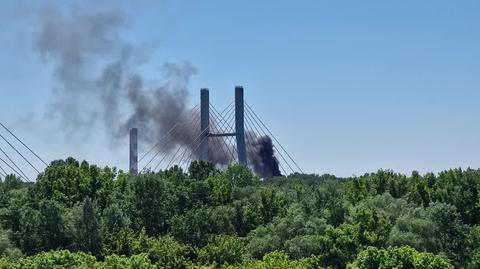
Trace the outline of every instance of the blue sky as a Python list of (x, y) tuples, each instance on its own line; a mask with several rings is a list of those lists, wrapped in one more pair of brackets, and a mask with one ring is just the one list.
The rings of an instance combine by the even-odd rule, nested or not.
[[(457, 167), (480, 167), (480, 128), (478, 122), (480, 108), (480, 1), (149, 1), (143, 0), (130, 2), (104, 1), (100, 6), (93, 1), (63, 1), (61, 8), (68, 10), (75, 8), (90, 12), (117, 8), (127, 14), (127, 22), (121, 33), (123, 39), (143, 45), (150, 57), (141, 71), (154, 78), (164, 62), (189, 62), (199, 70), (191, 85), (191, 103), (197, 103), (199, 87), (210, 87), (212, 102), (219, 108), (231, 103), (234, 85), (244, 85), (247, 100), (306, 172), (344, 176), (357, 175), (383, 168), (405, 173), (434, 171)], [(55, 5), (55, 1), (18, 1), (8, 0), (0, 2), (0, 119), (48, 159), (63, 158), (69, 155), (103, 165), (113, 165), (127, 169), (127, 148), (115, 150), (103, 145), (108, 138), (102, 132), (92, 129), (92, 135), (82, 140), (70, 140), (58, 131), (58, 124), (44, 116), (54, 85), (51, 66), (38, 55), (32, 46), (35, 26), (35, 9), (47, 5)]]

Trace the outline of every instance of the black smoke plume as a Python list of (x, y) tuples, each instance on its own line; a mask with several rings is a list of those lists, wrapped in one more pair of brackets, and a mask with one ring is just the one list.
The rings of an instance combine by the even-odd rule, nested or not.
[(258, 137), (252, 132), (247, 132), (247, 138), (246, 142), (248, 143), (247, 152), (249, 163), (252, 167), (255, 172), (260, 175), (266, 178), (281, 176), (281, 173), (279, 169), (279, 163), (276, 157), (272, 141), (269, 136), (262, 136)]

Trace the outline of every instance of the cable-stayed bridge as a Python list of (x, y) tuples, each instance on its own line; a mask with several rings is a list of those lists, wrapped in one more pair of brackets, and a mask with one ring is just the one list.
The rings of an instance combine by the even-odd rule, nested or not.
[[(179, 115), (172, 127), (164, 132), (162, 138), (151, 145), (139, 156), (138, 151), (138, 129), (133, 127), (130, 131), (130, 173), (135, 174), (150, 171), (154, 172), (167, 169), (176, 166), (186, 171), (193, 160), (202, 160), (209, 161), (221, 168), (233, 163), (247, 165), (258, 174), (265, 177), (287, 175), (298, 172), (304, 173), (301, 168), (250, 105), (244, 99), (244, 92), (243, 87), (235, 87), (235, 100), (221, 110), (209, 101), (209, 89), (201, 89), (200, 103), (196, 105), (185, 114)], [(0, 122), (0, 177), (4, 178), (12, 173), (25, 182), (32, 182), (36, 180), (36, 176), (49, 165), (21, 139), (16, 135), (4, 124)]]
[[(297, 172), (303, 172), (297, 163), (250, 105), (244, 99), (244, 87), (235, 87), (235, 100), (223, 109), (219, 109), (209, 101), (209, 89), (201, 89), (200, 102), (184, 115), (180, 115), (173, 126), (154, 144), (147, 148), (144, 153), (138, 156), (138, 144), (137, 140), (138, 130), (134, 127), (130, 133), (130, 172), (134, 174), (139, 172), (164, 170), (176, 166), (186, 171), (192, 160), (204, 160), (212, 162), (220, 167), (233, 163), (238, 163), (250, 166), (256, 173), (267, 177), (285, 175)], [(187, 141), (177, 144), (173, 149), (169, 146), (174, 140)], [(195, 130), (194, 135), (184, 131), (187, 129)]]
[(28, 146), (4, 124), (0, 122), (0, 177), (4, 178), (8, 175), (13, 174), (25, 182), (32, 182), (36, 180), (32, 175), (34, 174), (38, 174), (48, 166), (46, 162), (35, 152)]

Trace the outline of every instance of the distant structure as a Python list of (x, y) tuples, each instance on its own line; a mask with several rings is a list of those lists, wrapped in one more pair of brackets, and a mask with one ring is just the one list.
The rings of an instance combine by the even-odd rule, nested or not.
[(201, 143), (199, 149), (199, 159), (201, 160), (208, 161), (209, 159), (208, 148), (209, 150), (209, 140), (208, 138), (210, 134), (210, 110), (209, 93), (209, 89), (203, 88), (205, 89), (201, 89), (200, 96), (201, 109), (200, 116), (200, 125)]
[(137, 128), (132, 128), (130, 131), (130, 159), (129, 172), (134, 175), (138, 174), (138, 132)]
[[(146, 171), (156, 171), (163, 165), (164, 169), (176, 166), (187, 171), (192, 160), (200, 160), (209, 161), (222, 167), (232, 163), (238, 163), (250, 167), (257, 174), (266, 178), (274, 177), (303, 171), (298, 165), (273, 134), (244, 99), (244, 88), (240, 86), (235, 86), (235, 98), (221, 113), (210, 102), (209, 89), (205, 88), (200, 89), (200, 103), (183, 115), (178, 115), (178, 119), (169, 131), (152, 146), (139, 158), (138, 153), (138, 135), (136, 127), (130, 130), (130, 174), (136, 174)], [(142, 170), (138, 169), (138, 162), (142, 163)], [(277, 159), (276, 155), (282, 159), (282, 163)]]
[(244, 103), (244, 91), (242, 86), (236, 86), (235, 89), (235, 121), (237, 149), (239, 162), (240, 164), (247, 165), (247, 157), (245, 137), (245, 122), (244, 118), (245, 114)]

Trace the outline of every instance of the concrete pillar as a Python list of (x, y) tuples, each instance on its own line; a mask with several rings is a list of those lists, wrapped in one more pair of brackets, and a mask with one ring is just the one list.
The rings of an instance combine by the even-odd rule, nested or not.
[(237, 149), (238, 155), (238, 159), (240, 164), (247, 165), (247, 158), (245, 138), (244, 117), (244, 89), (240, 86), (235, 86), (235, 117), (236, 139)]
[(208, 140), (209, 140), (208, 135), (210, 131), (209, 126), (209, 90), (207, 89), (201, 89), (201, 109), (200, 122), (201, 120), (200, 127), (200, 132), (203, 132), (201, 136), (201, 140), (199, 141), (203, 141), (200, 146), (199, 149), (199, 160), (209, 161), (208, 150), (209, 145)]
[(130, 153), (129, 172), (134, 175), (138, 174), (138, 132), (137, 128), (134, 128), (130, 129)]

